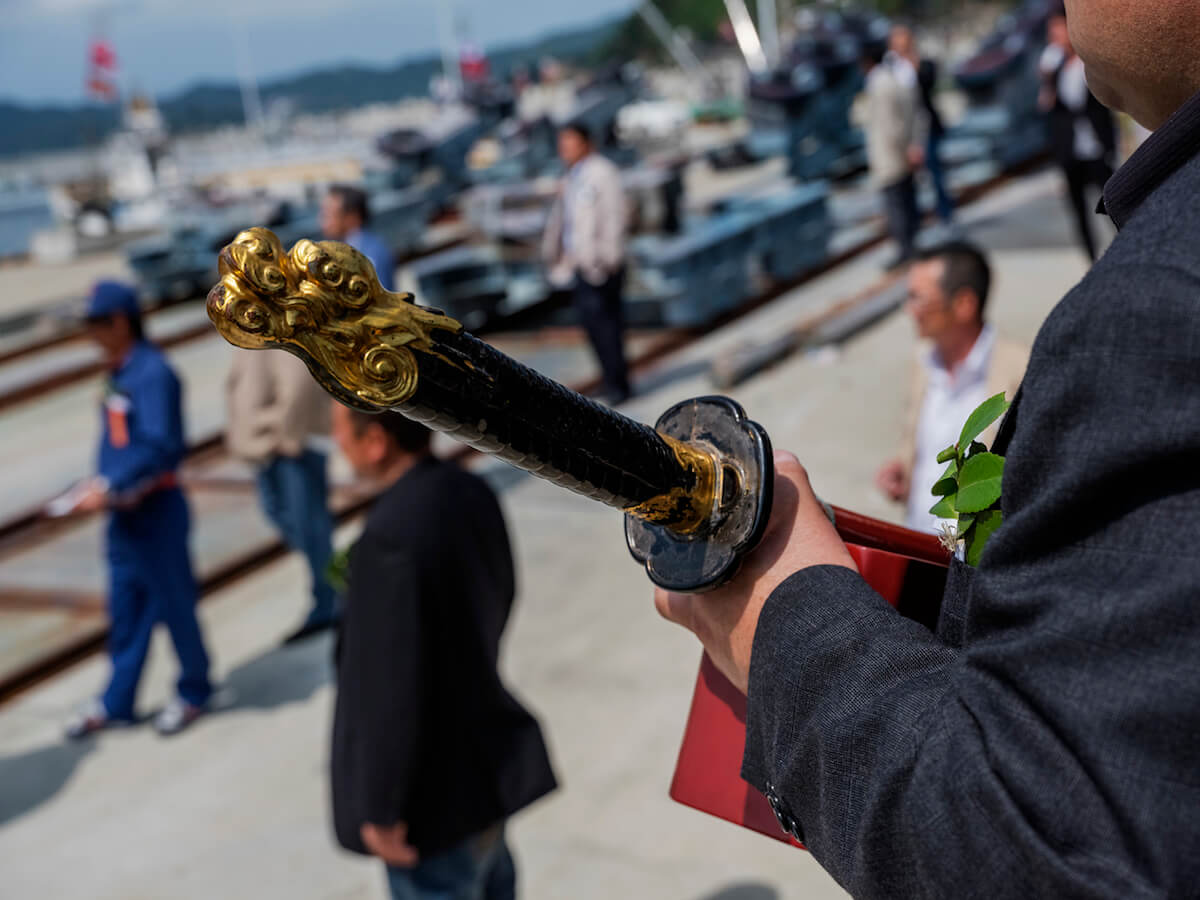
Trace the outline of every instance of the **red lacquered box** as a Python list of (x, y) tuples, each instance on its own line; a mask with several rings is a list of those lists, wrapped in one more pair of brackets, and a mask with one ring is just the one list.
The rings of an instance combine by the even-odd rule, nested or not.
[[(746, 697), (721, 674), (706, 655), (702, 659), (688, 719), (669, 795), (676, 801), (798, 847), (803, 847), (782, 831), (764, 795), (739, 777), (745, 738)], [(935, 621), (945, 577), (945, 552), (939, 554), (934, 543), (920, 558), (847, 543), (865, 580), (900, 612), (932, 627)]]

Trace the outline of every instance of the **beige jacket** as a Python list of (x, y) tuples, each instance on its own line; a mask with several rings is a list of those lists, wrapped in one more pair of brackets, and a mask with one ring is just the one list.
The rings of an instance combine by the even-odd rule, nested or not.
[[(987, 382), (987, 393), (989, 397), (1003, 392), (1008, 400), (1012, 401), (1023, 378), (1030, 354), (1029, 348), (1016, 342), (997, 336), (991, 353)], [(926, 368), (919, 356), (914, 361), (901, 443), (900, 456), (910, 476), (915, 466), (918, 421), (929, 377)], [(993, 425), (978, 439), (990, 446), (999, 427), (999, 421)]]
[(226, 385), (228, 420), (226, 442), (229, 451), (237, 458), (254, 463), (264, 463), (277, 456), (298, 456), (303, 452), (312, 436), (328, 436), (330, 429), (330, 398), (312, 377), (302, 361), (285, 352), (236, 350)]
[[(592, 153), (577, 164), (578, 170), (564, 177), (552, 206), (543, 238), (542, 253), (548, 267), (551, 282), (559, 286), (569, 286), (577, 273), (593, 284), (602, 284), (624, 264), (628, 209), (619, 171), (613, 163), (599, 154)], [(563, 246), (568, 214), (570, 218), (570, 251)], [(568, 181), (570, 181), (571, 201), (567, 200)]]
[(913, 171), (907, 154), (911, 146), (924, 146), (926, 124), (915, 79), (909, 84), (896, 72), (892, 64), (886, 61), (871, 69), (866, 78), (863, 107), (863, 121), (869, 169), (872, 180), (877, 187), (886, 187), (900, 181)]

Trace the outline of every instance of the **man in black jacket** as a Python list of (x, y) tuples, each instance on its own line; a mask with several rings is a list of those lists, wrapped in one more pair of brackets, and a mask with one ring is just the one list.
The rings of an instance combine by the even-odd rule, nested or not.
[(1120, 231), (1109, 251), (1052, 313), (1037, 339), (1022, 387), (994, 447), (1005, 456), (1002, 526), (992, 536), (977, 568), (953, 563), (936, 634), (898, 615), (861, 579), (793, 457), (780, 458), (775, 510), (764, 542), (728, 587), (703, 596), (658, 595), (659, 612), (696, 632), (719, 667), (749, 694), (743, 776), (767, 794), (784, 829), (804, 840), (824, 868), (857, 897), (1134, 898), (1195, 896), (1200, 878), (1200, 430), (1200, 6), (1190, 0), (1074, 0), (1067, 5), (1072, 37), (1096, 95), (1155, 132), (1104, 189), (1104, 207)]
[(1064, 174), (1068, 190), (1068, 198), (1080, 239), (1090, 259), (1095, 262), (1097, 251), (1090, 221), (1094, 212), (1087, 207), (1086, 192), (1090, 186), (1101, 190), (1112, 175), (1116, 148), (1116, 130), (1112, 114), (1090, 91), (1085, 77), (1084, 64), (1072, 46), (1065, 15), (1060, 14), (1050, 17), (1047, 27), (1048, 43), (1040, 63), (1042, 82), (1039, 105), (1048, 116), (1052, 151)]
[(360, 474), (389, 485), (371, 508), (363, 533), (352, 549), (338, 652), (338, 687), (331, 764), (334, 824), (338, 841), (349, 850), (378, 856), (387, 863), (390, 889), (397, 900), (428, 898), (512, 898), (515, 893), (515, 870), (502, 830), (506, 818), (554, 789), (555, 781), (537, 722), (504, 687), (496, 670), (500, 639), (512, 607), (514, 591), (513, 562), (502, 515), (493, 492), (481, 479), (429, 454), (429, 430), (393, 412), (371, 417), (335, 404), (333, 433), (344, 454)]

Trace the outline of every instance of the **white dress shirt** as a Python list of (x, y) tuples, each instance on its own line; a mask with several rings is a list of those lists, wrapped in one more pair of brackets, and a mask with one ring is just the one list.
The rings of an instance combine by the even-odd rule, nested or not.
[(575, 207), (578, 203), (583, 202), (581, 183), (581, 175), (584, 167), (590, 159), (590, 154), (569, 167), (564, 176), (563, 195), (563, 207), (562, 250), (569, 255), (573, 249), (573, 236), (572, 232)]
[(912, 63), (906, 58), (892, 51), (888, 51), (885, 57), (885, 64), (889, 66), (897, 80), (902, 86), (908, 89), (918, 89), (918, 74)]
[(945, 366), (936, 349), (931, 349), (922, 362), (928, 372), (927, 386), (921, 405), (917, 423), (916, 452), (908, 500), (906, 523), (912, 529), (938, 532), (943, 521), (927, 512), (938, 499), (931, 494), (931, 489), (947, 465), (936, 461), (937, 455), (945, 448), (956, 443), (968, 416), (988, 398), (988, 375), (996, 335), (990, 325), (985, 325), (968, 355), (953, 374)]

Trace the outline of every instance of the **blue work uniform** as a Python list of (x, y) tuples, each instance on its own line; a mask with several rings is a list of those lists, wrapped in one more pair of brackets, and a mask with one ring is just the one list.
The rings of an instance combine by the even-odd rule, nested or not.
[(116, 507), (110, 516), (107, 532), (107, 554), (110, 572), (109, 601), (111, 628), (109, 643), (113, 672), (102, 700), (111, 719), (133, 719), (137, 687), (154, 626), (161, 621), (167, 626), (181, 665), (177, 694), (191, 705), (204, 706), (212, 692), (208, 676), (209, 663), (195, 611), (198, 592), (188, 552), (189, 510), (183, 494), (175, 482), (175, 473), (185, 454), (180, 382), (162, 354), (150, 344), (140, 340), (107, 382), (101, 410), (102, 432), (98, 456), (98, 473), (107, 479)]
[(372, 232), (364, 229), (359, 229), (347, 235), (346, 242), (369, 259), (376, 270), (376, 274), (383, 288), (389, 291), (394, 290), (394, 275), (395, 265), (393, 256), (384, 241)]

